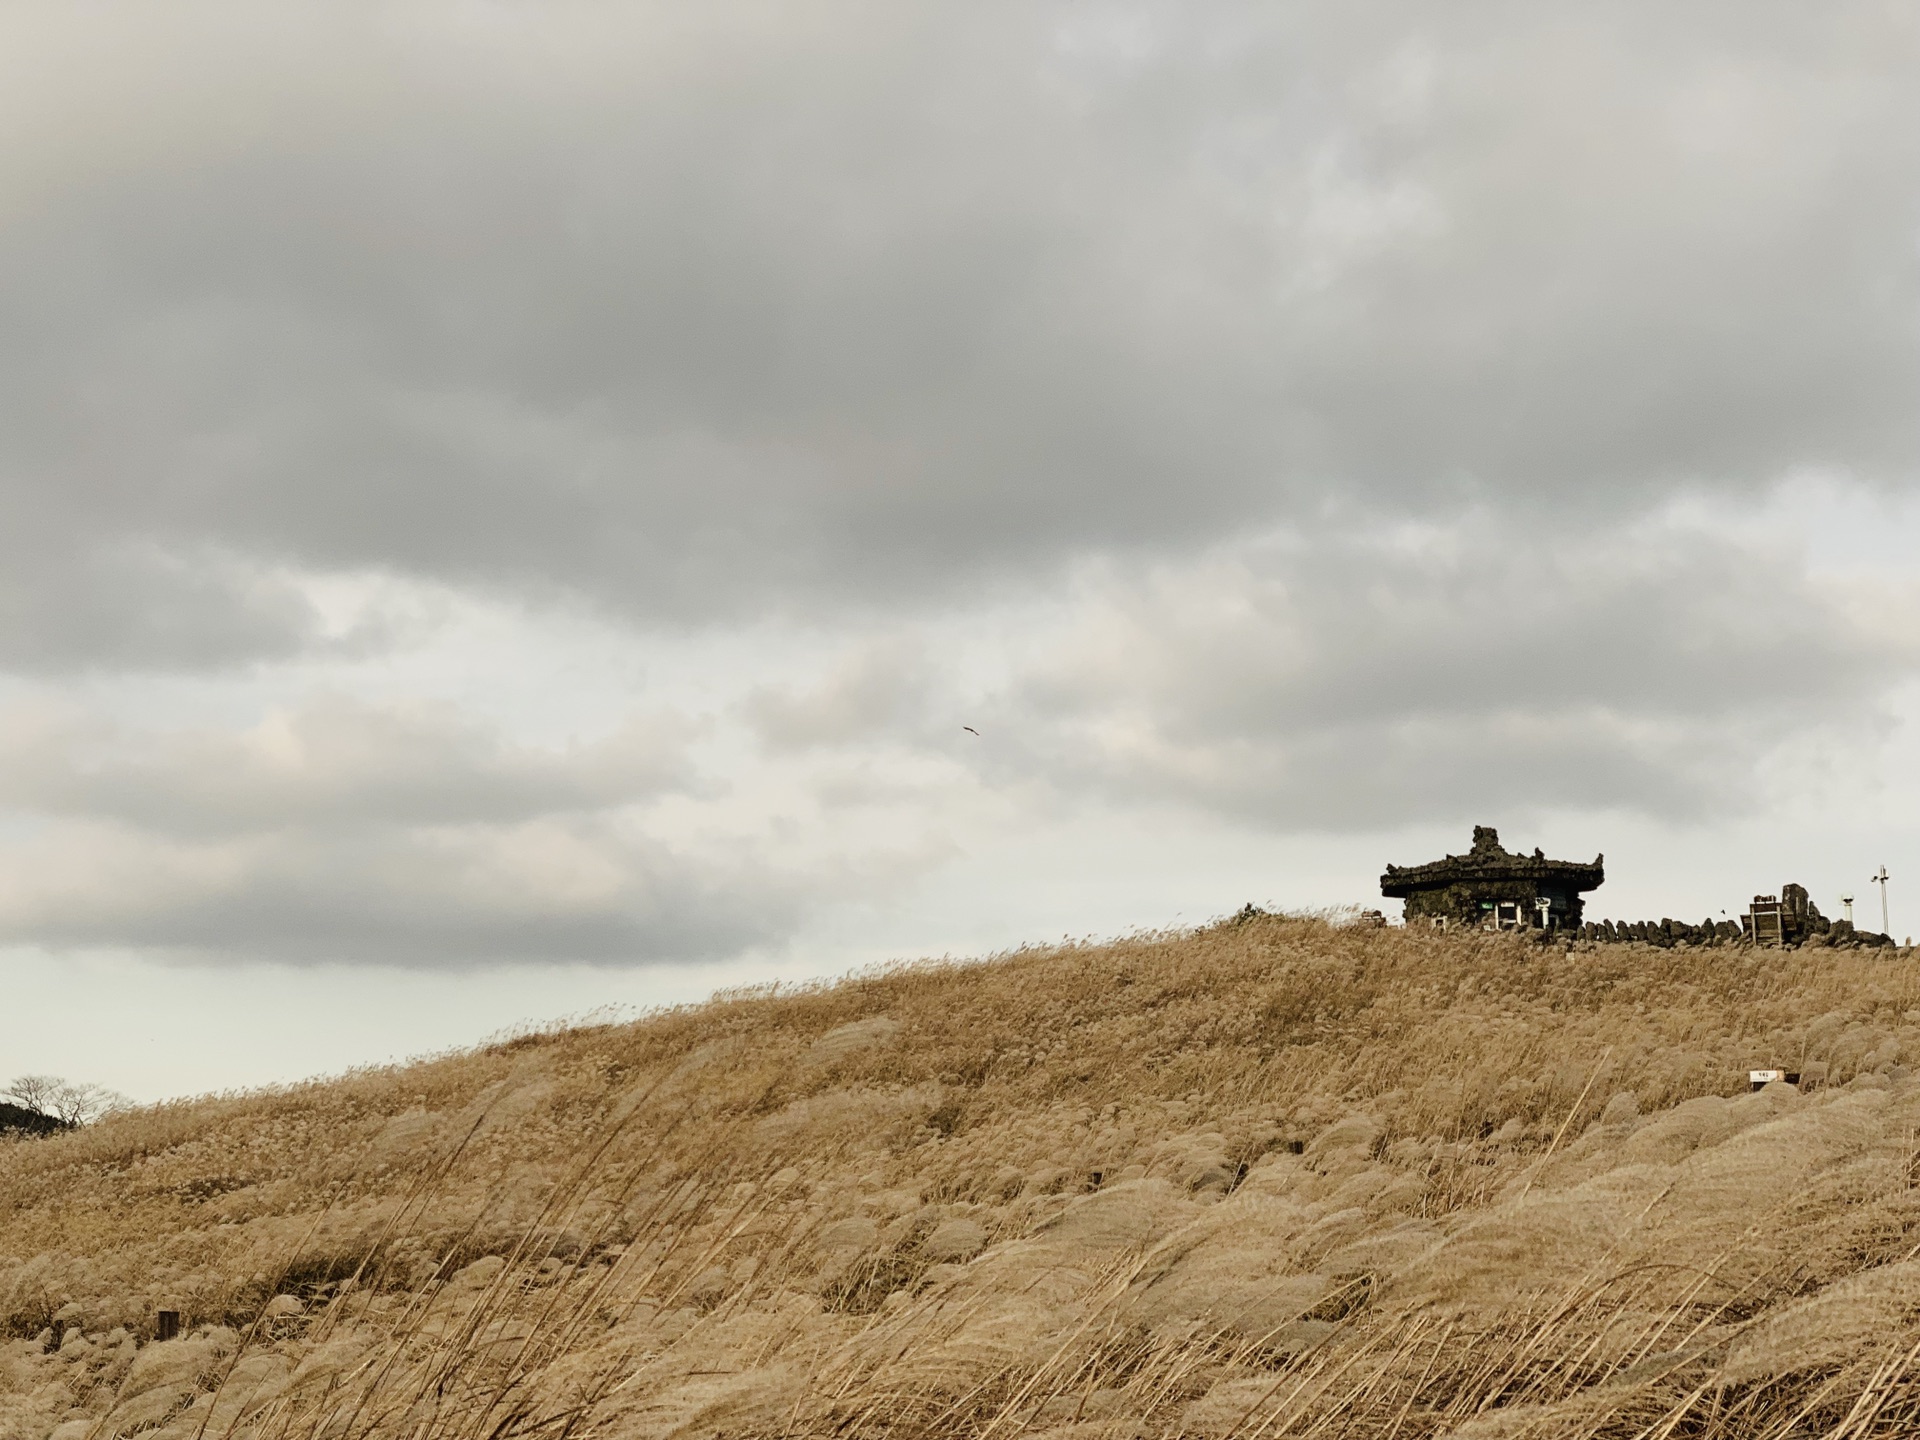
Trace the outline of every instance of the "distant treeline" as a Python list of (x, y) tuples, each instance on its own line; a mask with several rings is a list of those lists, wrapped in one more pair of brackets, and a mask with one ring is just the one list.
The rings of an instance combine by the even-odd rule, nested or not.
[(0, 1135), (15, 1134), (44, 1135), (58, 1133), (75, 1128), (74, 1124), (31, 1107), (0, 1100)]

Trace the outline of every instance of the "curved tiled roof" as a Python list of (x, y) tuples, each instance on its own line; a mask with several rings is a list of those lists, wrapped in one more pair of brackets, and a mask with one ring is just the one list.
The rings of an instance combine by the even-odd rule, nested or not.
[(1476, 826), (1473, 847), (1466, 855), (1450, 855), (1441, 860), (1408, 867), (1388, 865), (1380, 881), (1383, 896), (1402, 899), (1417, 891), (1467, 881), (1482, 880), (1489, 881), (1514, 880), (1555, 881), (1579, 892), (1597, 888), (1604, 880), (1603, 854), (1590, 863), (1550, 860), (1536, 850), (1532, 856), (1512, 854), (1500, 846), (1496, 829)]

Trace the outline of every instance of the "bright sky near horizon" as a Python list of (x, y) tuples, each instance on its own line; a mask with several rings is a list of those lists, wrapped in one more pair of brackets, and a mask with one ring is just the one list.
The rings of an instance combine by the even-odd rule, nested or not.
[(1380, 868), (1462, 850), (1479, 822), (1517, 848), (1609, 864), (1591, 914), (1701, 919), (1793, 878), (1877, 924), (1873, 868), (1888, 865), (1895, 934), (1920, 922), (1920, 11), (1874, 3), (870, 3), (104, 4), (0, 9), (0, 729), (0, 1069), (101, 1081), (142, 1099), (298, 1078), (462, 1044), (529, 1021), (694, 1000), (722, 986), (1204, 920), (1250, 901), (1292, 908), (1376, 903)]

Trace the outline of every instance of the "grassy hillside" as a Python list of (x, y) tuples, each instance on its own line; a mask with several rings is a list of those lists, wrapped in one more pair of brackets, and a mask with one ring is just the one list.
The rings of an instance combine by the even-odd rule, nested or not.
[[(581, 1436), (1892, 1435), (1920, 1430), (1920, 1092), (1900, 1061), (1920, 1054), (1920, 993), (1908, 952), (1533, 947), (1514, 940), (1259, 918), (1191, 934), (902, 969), (804, 993), (746, 994), (629, 1025), (538, 1035), (464, 1055), (277, 1092), (159, 1106), (61, 1137), (0, 1146), (0, 1440), (437, 1437)], [(1746, 1093), (1745, 1070), (1772, 1062), (1803, 1071), (1814, 1088)], [(188, 1335), (150, 1340), (159, 1308), (185, 1311)]]

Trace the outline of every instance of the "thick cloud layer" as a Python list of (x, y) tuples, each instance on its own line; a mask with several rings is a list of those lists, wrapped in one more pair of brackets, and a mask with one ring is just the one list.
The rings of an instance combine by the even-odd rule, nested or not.
[(22, 710), (0, 718), (0, 803), (41, 819), (14, 847), (0, 890), (0, 926), (13, 937), (48, 944), (136, 944), (189, 955), (248, 952), (268, 958), (366, 960), (407, 963), (538, 958), (627, 959), (650, 950), (685, 957), (724, 955), (767, 937), (769, 920), (794, 906), (786, 885), (741, 854), (722, 872), (647, 835), (632, 816), (687, 784), (686, 727), (667, 717), (630, 723), (615, 734), (556, 753), (513, 745), (440, 708), (377, 708), (340, 697), (321, 697), (239, 734), (217, 730), (156, 735), (84, 716)]
[[(864, 7), (815, 12), (727, 5), (502, 12), (456, 6), (236, 19), (228, 8), (25, 20), (14, 53), (15, 207), (4, 233), (9, 544), (120, 573), (130, 617), (116, 626), (103, 583), (88, 606), (38, 606), (52, 561), (19, 572), (9, 650), (24, 664), (85, 657), (178, 665), (296, 643), (299, 609), (190, 560), (211, 545), (323, 569), (390, 568), (468, 583), (577, 588), (638, 615), (740, 615), (760, 606), (921, 593), (1118, 544), (1158, 548), (1308, 514), (1330, 493), (1424, 513), (1471, 495), (1556, 516), (1635, 507), (1677, 482), (1754, 488), (1808, 463), (1895, 479), (1913, 471), (1916, 106), (1903, 21), (1885, 8), (1455, 6), (1445, 16), (1381, 7)], [(178, 559), (108, 563), (132, 544)]]
[[(1909, 599), (1817, 578), (1790, 534), (1757, 537), (1734, 522), (1811, 473), (1866, 495), (1907, 492), (1920, 472), (1920, 138), (1914, 21), (1884, 5), (998, 5), (188, 7), (18, 11), (1, 22), (0, 657), (26, 694), (0, 756), (0, 799), (19, 820), (0, 938), (242, 955), (685, 958), (780, 942), (822, 897), (945, 855), (983, 806), (1169, 805), (1283, 830), (1385, 827), (1495, 801), (1705, 820), (1754, 803), (1751, 767), (1798, 736), (1868, 744), (1882, 698), (1910, 672)], [(575, 749), (515, 737), (516, 718), (567, 702), (513, 678), (541, 648), (459, 650), (370, 606), (329, 605), (329, 588), (377, 583), (443, 597), (450, 613), (505, 604), (559, 630), (597, 615), (629, 684)], [(140, 684), (246, 694), (222, 720), (166, 729), (141, 714)], [(665, 729), (615, 730), (633, 713), (688, 716)], [(707, 662), (663, 665), (696, 635)], [(988, 735), (956, 751), (962, 711)]]
[(1072, 601), (1028, 626), (994, 685), (971, 693), (941, 684), (922, 656), (889, 637), (853, 655), (820, 679), (752, 698), (747, 710), (769, 744), (853, 751), (890, 740), (937, 747), (954, 714), (973, 715), (983, 733), (973, 763), (1000, 783), (1038, 782), (1112, 803), (1194, 803), (1256, 825), (1311, 831), (1371, 829), (1513, 807), (1629, 810), (1688, 822), (1753, 808), (1755, 767), (1782, 744), (1829, 731), (1857, 742), (1877, 724), (1882, 693), (1917, 662), (1911, 589), (1841, 587), (1807, 576), (1790, 550), (1704, 539), (1699, 531), (1589, 533), (1582, 541), (1539, 541), (1527, 529), (1481, 513), (1456, 526), (1375, 538), (1329, 533), (1271, 535), (1223, 546), (1190, 562), (1089, 567), (1072, 586)]

